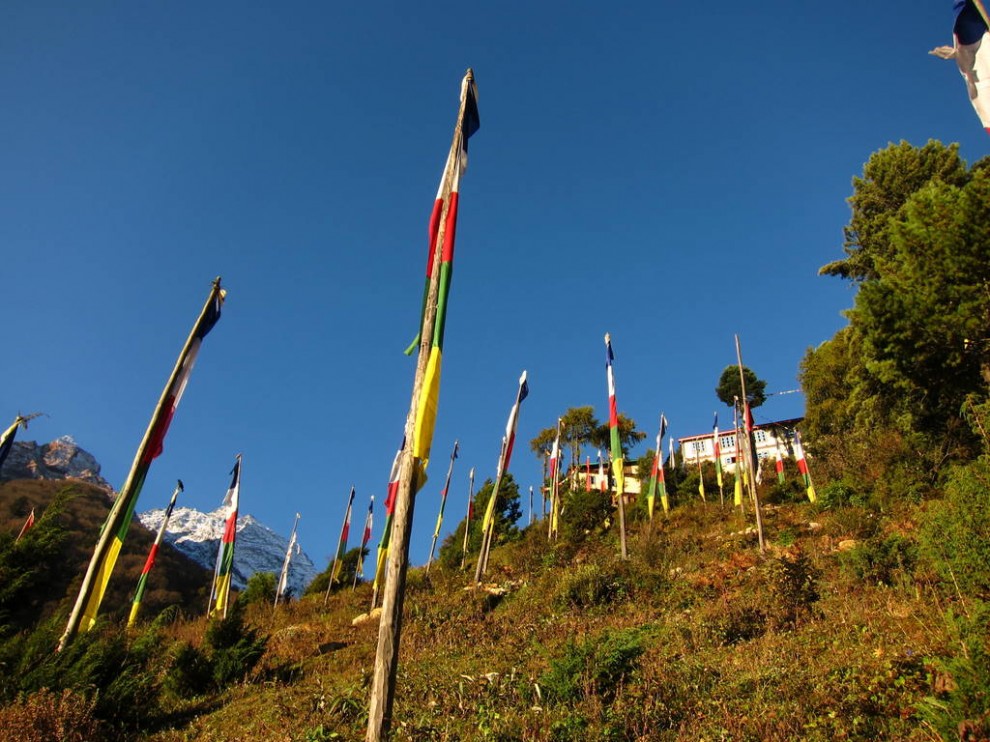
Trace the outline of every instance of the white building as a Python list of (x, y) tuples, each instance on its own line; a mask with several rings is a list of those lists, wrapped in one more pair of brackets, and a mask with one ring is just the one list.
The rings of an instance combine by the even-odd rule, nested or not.
[[(794, 429), (804, 418), (794, 418), (754, 426), (754, 435), (756, 446), (756, 453), (759, 460), (775, 459), (778, 451), (784, 459), (793, 456)], [(695, 465), (699, 462), (714, 462), (715, 456), (713, 431), (704, 434), (678, 438), (683, 466)], [(719, 432), (720, 457), (723, 469), (733, 466), (736, 460), (736, 429)]]

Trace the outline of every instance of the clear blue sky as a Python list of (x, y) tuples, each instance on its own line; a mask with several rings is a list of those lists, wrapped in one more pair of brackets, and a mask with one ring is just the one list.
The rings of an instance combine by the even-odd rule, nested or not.
[[(840, 256), (852, 179), (872, 152), (896, 140), (958, 142), (970, 162), (990, 151), (954, 64), (927, 56), (928, 49), (951, 42), (951, 2), (715, 2), (699, 3), (231, 3), (4, 3), (0, 12), (5, 41), (0, 48), (0, 222), (4, 307), (0, 418), (44, 410), (22, 439), (49, 440), (68, 433), (102, 462), (105, 477), (118, 488), (181, 346), (217, 274), (229, 291), (222, 319), (207, 339), (161, 456), (152, 467), (138, 509), (163, 507), (178, 476), (187, 483), (183, 504), (211, 511), (221, 502), (235, 453), (244, 452), (242, 509), (286, 534), (298, 510), (302, 545), (321, 568), (333, 552), (349, 487), (357, 486), (355, 524), (375, 493), (380, 534), (386, 480), (408, 407), (414, 363), (401, 353), (417, 330), (427, 221), (451, 135), (461, 77), (469, 65), (477, 72), (481, 123), (464, 180), (432, 478), (417, 500), (412, 558), (425, 563), (450, 446), (461, 441), (445, 531), (464, 515), (469, 467), (491, 477), (519, 372), (528, 368), (531, 392), (522, 410), (514, 472), (524, 491), (541, 476), (527, 441), (570, 406), (591, 405), (606, 418), (603, 333), (613, 334), (618, 404), (654, 439), (659, 412), (665, 410), (675, 437), (706, 431), (719, 404), (712, 391), (723, 367), (734, 362), (733, 333), (741, 334), (745, 360), (776, 391), (794, 389), (800, 357), (842, 327), (852, 287), (815, 274), (819, 266)], [(760, 411), (764, 420), (802, 415), (802, 396), (773, 397)]]

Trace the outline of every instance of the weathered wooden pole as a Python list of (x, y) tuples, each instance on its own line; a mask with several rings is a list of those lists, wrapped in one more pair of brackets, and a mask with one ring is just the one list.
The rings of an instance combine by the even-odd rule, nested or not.
[(209, 296), (181, 351), (152, 415), (151, 419), (137, 450), (129, 473), (106, 518), (66, 627), (58, 645), (59, 652), (69, 643), (81, 627), (88, 630), (95, 620), (103, 595), (103, 591), (115, 565), (121, 531), (126, 531), (152, 461), (160, 454), (166, 434), (196, 359), (202, 340), (219, 319), (222, 304), (226, 293), (221, 287), (221, 280), (218, 276), (213, 282)]
[(473, 71), (469, 68), (462, 82), (460, 104), (452, 142), (438, 198), (443, 201), (439, 215), (429, 283), (426, 293), (419, 342), (419, 350), (409, 410), (405, 426), (405, 444), (402, 451), (392, 530), (390, 538), (377, 650), (372, 676), (366, 742), (382, 742), (387, 738), (390, 727), (394, 698), (410, 537), (414, 507), (414, 496), (422, 484), (423, 461), (413, 456), (413, 449), (417, 418), (436, 326), (443, 249), (452, 199), (452, 188), (460, 172), (460, 162), (464, 149), (463, 127), (467, 103), (475, 104)]
[(735, 334), (735, 343), (742, 395), (743, 395), (744, 427), (746, 434), (746, 438), (749, 449), (748, 461), (750, 468), (749, 486), (755, 510), (759, 547), (761, 553), (765, 552), (765, 543), (762, 519), (762, 512), (756, 480), (756, 474), (759, 464), (751, 422), (751, 411), (746, 393), (745, 382), (739, 337)]

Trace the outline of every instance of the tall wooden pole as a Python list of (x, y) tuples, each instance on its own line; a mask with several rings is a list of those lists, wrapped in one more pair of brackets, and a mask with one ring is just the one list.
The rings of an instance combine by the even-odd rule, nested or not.
[(429, 574), (433, 559), (436, 545), (442, 524), (446, 500), (450, 484), (455, 459), (457, 458), (458, 446), (458, 441), (455, 440), (454, 446), (452, 451), (443, 489), (441, 495), (441, 502), (440, 509), (434, 533), (432, 538), (431, 547), (428, 560), (426, 567), (426, 573)]
[(473, 507), (473, 497), (475, 472), (474, 466), (469, 471), (469, 493), (467, 513), (466, 515), (464, 536), (462, 550), (462, 555), (461, 570), (465, 570), (469, 545), (469, 541), (471, 522), (471, 518)]
[(742, 395), (743, 395), (744, 425), (749, 452), (748, 459), (750, 467), (749, 487), (755, 510), (759, 546), (761, 553), (765, 552), (765, 543), (762, 519), (762, 511), (756, 481), (756, 469), (758, 462), (749, 416), (751, 414), (746, 393), (745, 382), (739, 337), (735, 334), (735, 343)]
[(203, 323), (218, 297), (221, 304), (225, 293), (221, 286), (221, 280), (218, 276), (214, 281), (208, 298), (182, 349), (153, 413), (151, 419), (136, 453), (126, 480), (112, 506), (104, 524), (65, 630), (59, 642), (57, 651), (61, 651), (79, 630), (86, 607), (93, 595), (101, 568), (115, 538), (124, 521), (133, 510), (135, 496), (139, 496), (150, 463), (146, 463), (146, 456), (155, 436), (160, 433), (167, 412), (166, 408), (173, 386), (183, 371), (191, 350)]
[[(392, 526), (376, 657), (372, 676), (366, 742), (382, 742), (387, 738), (391, 723), (402, 621), (402, 614), (415, 495), (420, 485), (417, 479), (423, 463), (412, 455), (417, 410), (423, 389), (437, 315), (437, 306), (440, 283), (440, 268), (450, 199), (446, 199), (439, 220), (436, 243), (420, 334), (419, 352), (409, 410), (405, 426), (405, 445), (401, 454), (400, 473)], [(450, 152), (448, 159), (459, 156), (467, 91), (462, 85), (462, 95)], [(442, 193), (449, 194), (454, 172), (448, 168), (441, 189)], [(469, 68), (464, 81), (467, 86), (473, 85), (473, 71)]]

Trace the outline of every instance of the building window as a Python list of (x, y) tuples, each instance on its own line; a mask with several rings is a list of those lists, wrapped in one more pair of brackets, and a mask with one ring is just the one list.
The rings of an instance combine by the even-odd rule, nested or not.
[(728, 435), (720, 437), (720, 444), (723, 450), (731, 449), (735, 449), (735, 435)]
[(755, 431), (755, 439), (757, 443), (764, 443), (767, 441), (767, 437), (765, 431), (759, 429)]

